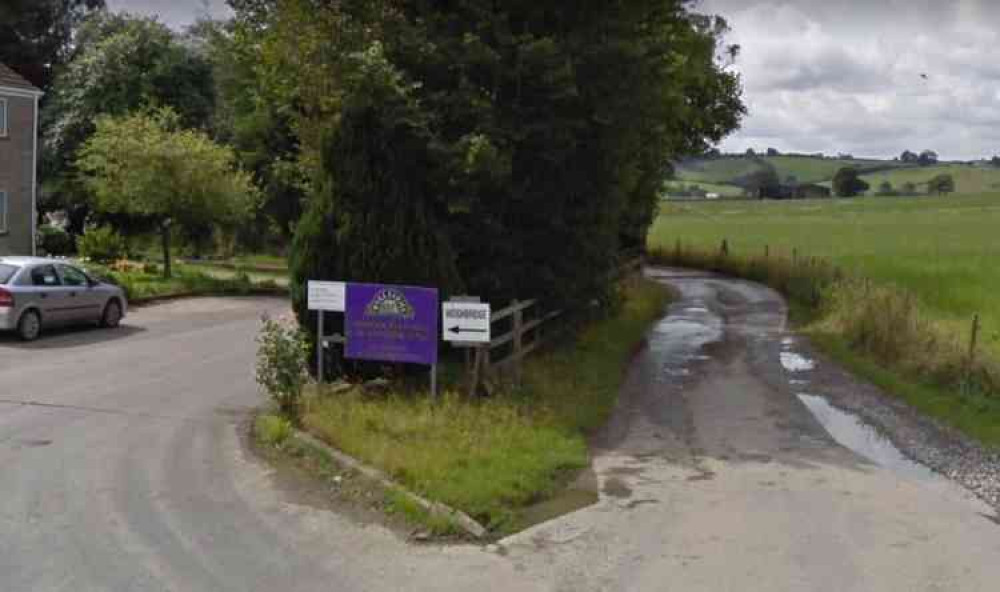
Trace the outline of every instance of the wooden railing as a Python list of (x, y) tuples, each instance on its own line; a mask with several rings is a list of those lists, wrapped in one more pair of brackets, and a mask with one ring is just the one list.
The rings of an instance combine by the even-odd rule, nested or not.
[[(509, 306), (491, 314), (491, 325), (504, 327), (504, 332), (493, 337), (490, 342), (468, 350), (466, 362), (469, 372), (469, 393), (476, 393), (484, 380), (488, 387), (492, 380), (509, 377), (519, 384), (522, 377), (523, 360), (530, 354), (559, 336), (566, 327), (551, 328), (553, 321), (563, 316), (563, 310), (541, 311), (537, 300), (513, 301)], [(642, 258), (638, 256), (631, 258), (613, 272), (612, 281), (623, 281), (642, 272)]]

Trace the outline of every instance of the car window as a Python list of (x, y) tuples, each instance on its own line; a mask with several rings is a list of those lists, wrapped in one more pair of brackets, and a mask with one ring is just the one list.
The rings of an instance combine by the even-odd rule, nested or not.
[(37, 286), (44, 286), (49, 287), (62, 285), (56, 273), (55, 267), (51, 265), (44, 265), (32, 269), (31, 272), (32, 285)]
[(88, 285), (88, 278), (83, 272), (73, 267), (63, 265), (59, 265), (59, 270), (62, 276), (63, 284), (67, 286), (71, 286), (75, 287)]
[(0, 285), (5, 284), (15, 275), (20, 268), (16, 266), (7, 264), (0, 264)]

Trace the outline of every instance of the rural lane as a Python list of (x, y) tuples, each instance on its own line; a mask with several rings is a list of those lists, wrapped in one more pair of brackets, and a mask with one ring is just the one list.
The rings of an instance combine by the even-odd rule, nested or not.
[(634, 358), (615, 418), (595, 440), (594, 468), (601, 493), (598, 504), (507, 538), (494, 547), (410, 545), (388, 530), (312, 505), (279, 485), (270, 469), (247, 453), (238, 433), (252, 407), (262, 403), (251, 378), (258, 316), (283, 312), (288, 303), (274, 299), (197, 299), (135, 310), (121, 331), (65, 331), (28, 346), (0, 336), (0, 591), (48, 591), (447, 590), (681, 590), (994, 590), (1000, 578), (1000, 532), (988, 508), (947, 483), (927, 481), (872, 464), (835, 443), (798, 397), (809, 381), (791, 362), (783, 302), (773, 291), (748, 283), (689, 272), (649, 269), (648, 274), (674, 286), (681, 295)]

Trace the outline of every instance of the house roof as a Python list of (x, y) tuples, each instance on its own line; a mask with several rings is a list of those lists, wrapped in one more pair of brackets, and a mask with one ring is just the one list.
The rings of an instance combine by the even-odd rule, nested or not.
[(42, 94), (40, 90), (10, 68), (0, 61), (0, 88), (12, 89), (22, 91), (33, 94)]

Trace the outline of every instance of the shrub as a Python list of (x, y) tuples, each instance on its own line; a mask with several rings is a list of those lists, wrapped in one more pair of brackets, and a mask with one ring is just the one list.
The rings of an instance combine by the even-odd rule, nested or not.
[(257, 437), (263, 444), (271, 446), (277, 446), (282, 444), (291, 436), (293, 429), (291, 422), (285, 418), (273, 415), (261, 415), (255, 420), (254, 427), (254, 432)]
[(299, 405), (303, 388), (308, 378), (308, 358), (310, 349), (308, 340), (302, 331), (296, 327), (280, 323), (265, 317), (257, 340), (258, 346), (256, 373), (256, 381), (267, 393), (286, 417), (294, 421), (299, 420)]
[(125, 257), (126, 245), (123, 237), (111, 228), (106, 227), (89, 227), (83, 235), (77, 238), (77, 249), (81, 257), (104, 263), (114, 261)]
[(74, 249), (74, 241), (70, 234), (60, 227), (49, 225), (45, 225), (38, 228), (40, 240), (40, 245), (43, 251), (50, 256), (63, 256), (72, 254)]

